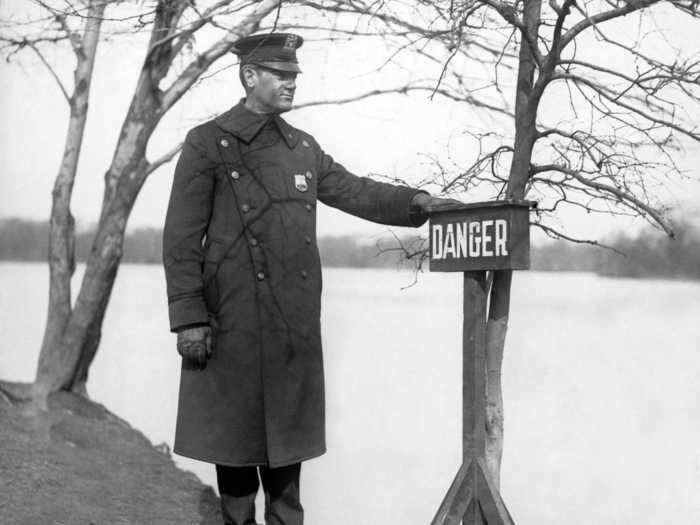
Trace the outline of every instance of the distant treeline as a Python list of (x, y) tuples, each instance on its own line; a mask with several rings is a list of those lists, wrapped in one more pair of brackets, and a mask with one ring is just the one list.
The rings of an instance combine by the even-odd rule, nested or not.
[[(323, 264), (327, 266), (367, 268), (372, 267), (391, 267), (401, 263), (398, 252), (388, 250), (384, 254), (383, 250), (392, 248), (396, 244), (389, 240), (384, 240), (378, 243), (362, 241), (352, 236), (333, 236), (319, 238), (319, 248), (322, 255)], [(46, 261), (48, 252), (48, 223), (18, 219), (0, 219), (0, 260), (9, 261)], [(155, 228), (139, 228), (128, 233), (125, 239), (123, 261), (129, 263), (161, 264), (161, 252), (162, 230)], [(89, 254), (94, 233), (93, 229), (76, 233), (76, 262), (85, 262)]]
[[(531, 263), (532, 270), (549, 271), (577, 271), (594, 272), (604, 275), (626, 277), (651, 277), (700, 279), (700, 233), (689, 224), (681, 224), (676, 227), (676, 238), (671, 239), (655, 231), (646, 231), (634, 238), (624, 235), (617, 235), (605, 243), (626, 255), (620, 255), (612, 251), (593, 246), (557, 241), (532, 248)], [(319, 247), (324, 266), (365, 268), (394, 267), (401, 264), (402, 251), (390, 249), (397, 246), (396, 241), (390, 238), (372, 242), (352, 236), (328, 236), (319, 238)], [(47, 261), (48, 223), (16, 219), (0, 219), (0, 260), (13, 261)], [(161, 230), (154, 228), (140, 228), (128, 233), (125, 242), (123, 261), (131, 263), (161, 264)], [(84, 262), (88, 256), (94, 231), (82, 231), (76, 235), (76, 257), (79, 262)], [(415, 239), (403, 239), (404, 244), (410, 246)]]
[(700, 279), (700, 231), (690, 223), (681, 223), (674, 226), (675, 237), (671, 238), (655, 230), (647, 229), (637, 236), (630, 236), (623, 233), (619, 233), (605, 240), (604, 244), (615, 250), (607, 249), (596, 246), (559, 241), (533, 248), (531, 256), (532, 269), (546, 271), (586, 271), (608, 276), (622, 277)]

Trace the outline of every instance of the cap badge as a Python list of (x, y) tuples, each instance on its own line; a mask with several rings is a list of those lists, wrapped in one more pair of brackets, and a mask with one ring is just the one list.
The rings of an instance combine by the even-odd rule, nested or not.
[(295, 174), (294, 176), (295, 186), (297, 190), (301, 192), (305, 192), (308, 190), (308, 186), (306, 176), (303, 174)]
[(303, 141), (302, 139), (302, 143), (304, 147), (309, 147), (309, 143), (304, 139)]
[(286, 36), (285, 42), (283, 47), (287, 49), (295, 49), (297, 48), (298, 36), (293, 34), (290, 34)]

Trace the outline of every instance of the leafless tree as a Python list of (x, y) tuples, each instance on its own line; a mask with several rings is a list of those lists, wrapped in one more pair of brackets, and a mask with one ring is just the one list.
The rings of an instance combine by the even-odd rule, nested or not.
[[(677, 160), (684, 147), (700, 141), (700, 86), (700, 49), (687, 41), (675, 46), (670, 32), (657, 21), (661, 16), (696, 25), (699, 13), (697, 1), (617, 0), (550, 0), (547, 4), (539, 0), (469, 0), (430, 3), (451, 17), (456, 41), (473, 39), (476, 31), (482, 49), (501, 49), (491, 67), (492, 88), (514, 102), (513, 134), (467, 130), (481, 154), (469, 162), (434, 160), (435, 170), (425, 183), (443, 193), (469, 196), (476, 190), (488, 192), (493, 199), (534, 200), (540, 203), (531, 223), (552, 237), (599, 245), (599, 239), (582, 238), (559, 227), (563, 208), (581, 209), (588, 213), (642, 218), (673, 237), (667, 206), (661, 197), (664, 185), (674, 178), (699, 178), (680, 169)], [(487, 466), (498, 487), (503, 444), (503, 405), (501, 383), (501, 368), (510, 308), (511, 271), (491, 271), (487, 337)], [(427, 254), (413, 246), (405, 251), (422, 260)], [(454, 65), (445, 63), (447, 74)]]
[[(69, 119), (62, 159), (54, 184), (50, 222), (49, 248), (50, 262), (49, 306), (41, 353), (46, 356), (50, 347), (58, 341), (71, 314), (71, 278), (75, 269), (75, 230), (70, 205), (88, 113), (88, 105), (93, 72), (104, 14), (108, 2), (98, 0), (86, 2), (79, 17), (73, 12), (39, 1), (34, 2), (41, 10), (41, 15), (31, 23), (28, 31), (4, 31), (0, 39), (8, 60), (23, 50), (32, 50), (56, 82), (69, 108)], [(72, 87), (68, 87), (42, 50), (47, 45), (53, 46), (61, 42), (67, 42), (74, 55), (75, 63)]]

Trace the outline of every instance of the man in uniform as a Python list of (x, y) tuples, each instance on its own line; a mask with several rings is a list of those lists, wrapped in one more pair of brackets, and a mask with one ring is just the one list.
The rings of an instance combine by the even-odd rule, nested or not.
[(177, 333), (177, 348), (183, 359), (174, 450), (178, 454), (215, 464), (225, 524), (255, 524), (254, 500), (261, 480), (265, 494), (267, 525), (301, 525), (304, 519), (299, 497), (300, 463), (325, 453), (324, 388), (320, 325), (321, 269), (315, 230), (317, 200), (373, 222), (401, 226), (418, 226), (425, 222), (430, 207), (442, 201), (416, 189), (377, 182), (353, 175), (324, 152), (312, 136), (290, 125), (279, 115), (291, 109), (299, 67), (296, 52), (303, 42), (298, 35), (274, 33), (243, 38), (234, 47), (240, 58), (240, 78), (247, 96), (229, 111), (189, 132), (176, 168), (164, 232), (163, 249), (171, 330)]

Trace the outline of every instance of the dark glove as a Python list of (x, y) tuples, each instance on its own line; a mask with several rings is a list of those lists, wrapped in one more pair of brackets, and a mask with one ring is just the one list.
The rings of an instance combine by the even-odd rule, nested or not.
[(201, 370), (205, 368), (207, 361), (212, 356), (212, 345), (211, 328), (206, 325), (185, 328), (177, 332), (177, 347), (178, 353), (183, 357), (183, 368), (190, 370)]
[(424, 192), (416, 193), (411, 202), (411, 212), (416, 213), (420, 213), (428, 215), (435, 210), (440, 208), (441, 206), (458, 205), (464, 204), (460, 201), (449, 198), (442, 198), (436, 197)]

